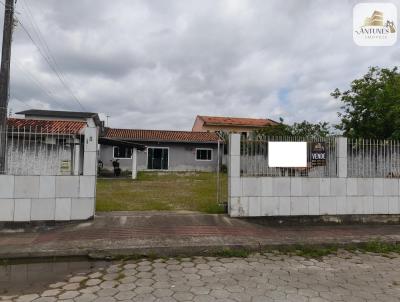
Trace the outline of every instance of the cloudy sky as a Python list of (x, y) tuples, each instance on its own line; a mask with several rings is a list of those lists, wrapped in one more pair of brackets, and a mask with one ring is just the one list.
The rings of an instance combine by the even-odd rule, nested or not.
[[(19, 23), (15, 30), (12, 53), (11, 95), (10, 106), (13, 112), (30, 108), (64, 110), (82, 110), (70, 92), (78, 98), (85, 110), (110, 115), (109, 126), (126, 128), (190, 129), (197, 114), (205, 115), (282, 118), (287, 122), (306, 120), (314, 122), (322, 120), (336, 122), (340, 104), (329, 95), (337, 87), (345, 90), (352, 80), (364, 74), (370, 66), (392, 67), (400, 64), (400, 43), (390, 47), (358, 47), (352, 41), (352, 8), (359, 1), (296, 0), (144, 0), (17, 0), (16, 15), (41, 50), (39, 52)], [(46, 61), (52, 62), (52, 67), (62, 72), (62, 76), (69, 89), (65, 88)], [(400, 0), (391, 0), (399, 9)], [(38, 28), (42, 37), (37, 36)]]

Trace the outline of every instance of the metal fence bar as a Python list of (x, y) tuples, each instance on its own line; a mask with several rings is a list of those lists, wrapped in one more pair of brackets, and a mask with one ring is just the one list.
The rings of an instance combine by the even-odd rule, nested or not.
[(400, 151), (399, 149), (400, 145), (399, 141), (395, 140), (360, 139), (348, 139), (348, 177), (367, 177), (371, 178), (375, 177), (396, 178), (400, 178)]
[(74, 146), (76, 142), (83, 143), (82, 139), (83, 135), (75, 130), (71, 129), (60, 130), (42, 129), (37, 126), (28, 126), (24, 127), (8, 126), (6, 133), (5, 147), (7, 152), (6, 174), (15, 175), (71, 175), (74, 173), (73, 164), (73, 159), (80, 154), (74, 154), (76, 149)]
[[(253, 138), (241, 137), (241, 173), (245, 176), (272, 176), (317, 177), (337, 177), (337, 158), (336, 137), (312, 138), (290, 137), (272, 137), (260, 136)], [(360, 139), (348, 139), (347, 158), (348, 177), (383, 177), (400, 178), (400, 141), (396, 140), (387, 140), (367, 139), (364, 138)], [(302, 141), (307, 142), (308, 158), (308, 166), (305, 168), (278, 168), (268, 167), (268, 141)], [(326, 160), (325, 164), (320, 166), (311, 164), (311, 147), (313, 143), (324, 143), (326, 150)]]
[[(336, 177), (337, 173), (336, 162), (336, 141), (335, 137), (319, 138), (286, 137), (284, 136), (272, 137), (262, 136), (258, 136), (254, 138), (242, 137), (241, 140), (241, 171), (242, 175), (251, 176), (287, 176), (330, 177)], [(299, 142), (303, 141), (307, 142), (308, 158), (309, 165), (305, 168), (284, 168), (268, 167), (268, 141), (280, 141)], [(325, 165), (318, 165), (313, 161), (311, 159), (311, 147), (313, 143), (323, 143), (325, 147), (325, 152), (326, 156)]]

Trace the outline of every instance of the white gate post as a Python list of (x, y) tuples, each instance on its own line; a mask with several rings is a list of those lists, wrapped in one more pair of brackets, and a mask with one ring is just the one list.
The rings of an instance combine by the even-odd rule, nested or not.
[(232, 207), (235, 207), (235, 203), (234, 199), (240, 197), (241, 193), (240, 178), (240, 134), (230, 134), (229, 137), (228, 163), (228, 214), (231, 215)]
[(135, 148), (133, 148), (132, 153), (132, 179), (136, 179), (137, 177), (137, 149)]
[(342, 178), (346, 178), (347, 176), (347, 138), (345, 137), (337, 137), (336, 142), (337, 151), (336, 149), (337, 164), (337, 173), (338, 177)]

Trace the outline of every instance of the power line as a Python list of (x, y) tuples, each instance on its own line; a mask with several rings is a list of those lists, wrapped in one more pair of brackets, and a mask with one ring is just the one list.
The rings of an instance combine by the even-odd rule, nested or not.
[[(45, 51), (39, 46), (29, 31), (26, 27), (21, 20), (17, 19), (17, 21), (21, 26), (21, 27), (28, 37), (32, 42), (38, 50), (40, 54), (55, 74), (59, 80), (66, 90), (70, 93), (74, 100), (75, 100), (82, 110), (86, 111), (85, 107), (82, 104), (67, 84), (64, 75), (60, 71), (59, 65), (52, 54), (48, 45), (40, 31), (40, 30), (26, 2), (25, 5), (28, 18), (36, 35), (38, 39)], [(0, 0), (0, 3), (6, 7), (6, 4)], [(33, 18), (30, 20), (29, 14)], [(46, 56), (46, 50), (48, 54)], [(36, 25), (35, 27), (34, 22)]]
[(21, 21), (22, 20), (17, 19), (18, 22), (23, 30), (27, 35), (28, 37), (36, 47), (43, 58), (55, 74), (61, 83), (65, 88), (67, 90), (68, 90), (71, 95), (81, 108), (81, 109), (85, 111), (84, 107), (79, 100), (75, 95), (70, 88), (66, 83), (61, 75), (54, 65), (49, 59), (43, 52), (42, 50), (33, 38), (29, 31), (28, 30)]
[(32, 82), (49, 97), (55, 102), (62, 108), (65, 107), (61, 103), (57, 101), (55, 96), (54, 95), (50, 90), (46, 89), (44, 85), (40, 82), (40, 80), (35, 77), (29, 70), (24, 68), (18, 62), (14, 61), (15, 66), (16, 66), (23, 72), (25, 77)]
[[(59, 74), (62, 79), (62, 81), (65, 85), (66, 80), (65, 77), (61, 71), (61, 69), (58, 64), (57, 61), (53, 55), (44, 36), (41, 31), (34, 17), (30, 8), (29, 1), (25, 0), (23, 0), (23, 4), (25, 9), (27, 13), (28, 19), (31, 22), (33, 30), (35, 31), (37, 36), (39, 40), (44, 46), (45, 52), (47, 51), (48, 57), (54, 64), (55, 69), (57, 69)], [(82, 109), (86, 109), (84, 107), (79, 100), (72, 91), (68, 85), (66, 85), (67, 90), (70, 92), (74, 99), (75, 99)]]

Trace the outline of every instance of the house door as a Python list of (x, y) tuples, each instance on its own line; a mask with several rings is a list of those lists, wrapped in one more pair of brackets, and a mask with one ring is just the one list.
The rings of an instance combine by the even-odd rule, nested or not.
[(148, 161), (147, 168), (153, 170), (168, 170), (169, 160), (169, 149), (167, 148), (156, 148), (150, 147), (152, 148), (148, 148)]

